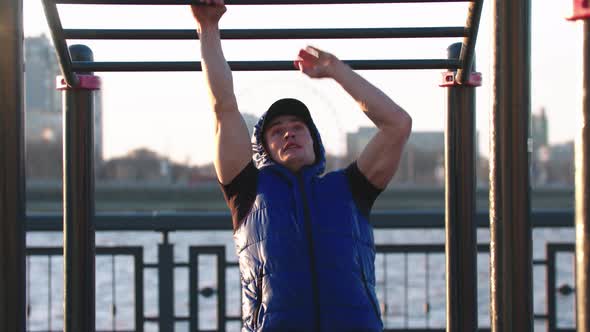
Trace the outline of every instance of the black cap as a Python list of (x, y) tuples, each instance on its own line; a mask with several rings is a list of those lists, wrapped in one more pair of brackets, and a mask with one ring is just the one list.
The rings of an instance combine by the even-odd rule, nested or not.
[(302, 102), (296, 99), (292, 98), (285, 98), (276, 101), (271, 105), (267, 111), (264, 119), (262, 125), (262, 129), (263, 137), (267, 126), (275, 118), (279, 116), (286, 115), (292, 115), (297, 117), (301, 119), (307, 126), (310, 130), (312, 127), (313, 121), (310, 113), (306, 105)]

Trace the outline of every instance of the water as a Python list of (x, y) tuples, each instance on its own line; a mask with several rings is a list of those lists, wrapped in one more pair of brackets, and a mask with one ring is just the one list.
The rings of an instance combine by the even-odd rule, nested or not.
[[(422, 327), (441, 328), (445, 326), (445, 259), (443, 253), (428, 255), (422, 254), (408, 254), (407, 259), (398, 254), (378, 255), (376, 262), (378, 288), (377, 293), (382, 307), (384, 323), (387, 328)], [(96, 257), (96, 330), (134, 330), (134, 268), (132, 256), (102, 256)], [(54, 330), (63, 330), (63, 261), (61, 257), (34, 256), (29, 258), (27, 264), (28, 296), (31, 310), (28, 320), (28, 331)], [(226, 249), (226, 261), (236, 262), (231, 232), (212, 231), (170, 233), (169, 239), (174, 245), (175, 263), (186, 263), (189, 259), (189, 247), (199, 245), (223, 245)], [(139, 246), (143, 248), (144, 262), (148, 264), (157, 262), (157, 246), (161, 241), (161, 234), (154, 232), (99, 232), (96, 236), (96, 247)], [(444, 230), (376, 230), (375, 235), (376, 244), (444, 244)], [(478, 319), (480, 327), (489, 327), (489, 255), (481, 252), (478, 256)], [(574, 232), (572, 228), (555, 228), (551, 229), (534, 229), (533, 234), (533, 259), (545, 259), (546, 243), (574, 243)], [(189, 317), (189, 271), (187, 267), (177, 267), (175, 271), (174, 309), (176, 317)], [(144, 313), (146, 317), (158, 315), (158, 286), (157, 269), (147, 267), (144, 271)], [(236, 316), (240, 315), (239, 274), (237, 267), (226, 270), (226, 315)], [(573, 328), (575, 323), (574, 310), (574, 294), (563, 295), (557, 294), (558, 328)], [(545, 292), (546, 266), (534, 266), (534, 313), (546, 314), (546, 296)], [(574, 268), (573, 253), (559, 253), (557, 257), (556, 285), (574, 285)], [(201, 329), (215, 329), (217, 314), (216, 307), (217, 299), (216, 295), (209, 297), (200, 296), (199, 317)], [(216, 262), (213, 256), (200, 257), (198, 263), (200, 273), (198, 279), (200, 287), (216, 287)], [(62, 233), (28, 232), (27, 237), (27, 246), (62, 246)], [(478, 232), (478, 243), (489, 243), (489, 231), (481, 228)], [(188, 322), (177, 322), (175, 331), (189, 331)], [(145, 331), (159, 331), (156, 323), (145, 323)], [(546, 329), (544, 321), (537, 321), (535, 331), (542, 331)], [(239, 323), (228, 324), (228, 331), (239, 331)], [(403, 290), (406, 282), (408, 286), (407, 293)], [(112, 312), (116, 304), (116, 314)]]

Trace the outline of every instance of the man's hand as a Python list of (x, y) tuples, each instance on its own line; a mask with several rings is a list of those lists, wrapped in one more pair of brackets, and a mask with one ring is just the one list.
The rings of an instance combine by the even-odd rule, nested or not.
[(294, 62), (295, 67), (308, 76), (312, 78), (318, 78), (333, 77), (335, 66), (341, 62), (336, 56), (311, 46), (307, 46), (306, 48), (299, 51), (298, 58)]
[(223, 14), (226, 12), (226, 7), (223, 0), (196, 0), (200, 4), (191, 5), (191, 9), (194, 17), (198, 25), (200, 30), (205, 27), (212, 26), (217, 26), (218, 23)]

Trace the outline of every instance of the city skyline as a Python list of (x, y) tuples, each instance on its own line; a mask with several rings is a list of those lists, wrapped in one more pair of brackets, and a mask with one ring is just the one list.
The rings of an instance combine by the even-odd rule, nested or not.
[[(169, 156), (174, 160), (203, 165), (212, 159), (212, 118), (201, 73), (97, 73), (103, 78), (104, 114), (104, 153), (106, 159), (119, 156), (137, 148), (146, 147)], [(578, 24), (565, 21), (572, 4), (555, 4), (548, 0), (539, 0), (532, 3), (531, 76), (531, 106), (533, 111), (543, 107), (548, 111), (551, 144), (574, 139), (581, 112), (581, 56), (582, 40)], [(273, 100), (289, 94), (308, 103), (328, 148), (336, 155), (344, 155), (346, 145), (346, 133), (370, 124), (351, 99), (330, 81), (311, 81), (293, 70), (289, 72), (234, 73), (235, 91), (242, 111), (259, 116)], [(334, 14), (327, 18), (325, 6), (300, 6), (287, 9), (293, 14), (286, 18), (283, 8), (239, 8), (230, 6), (220, 28), (257, 28), (298, 26), (297, 17), (310, 16), (311, 27), (343, 27), (343, 22), (352, 21), (345, 27), (374, 26), (464, 26), (468, 5), (460, 4), (449, 9), (429, 10), (433, 5), (356, 6), (354, 19), (350, 19), (350, 6), (335, 6), (328, 9)], [(383, 52), (395, 58), (446, 58), (446, 47), (458, 39), (439, 40), (351, 41), (223, 41), (228, 60), (291, 60), (297, 49), (311, 43), (334, 53), (344, 59), (384, 58)], [(441, 70), (427, 71), (364, 71), (360, 73), (391, 96), (414, 117), (414, 131), (443, 130), (446, 108), (446, 90), (438, 86)], [(64, 27), (107, 28), (194, 28), (188, 8), (157, 9), (105, 6), (59, 6)], [(198, 42), (157, 42), (159, 47), (143, 42), (84, 41), (94, 50), (97, 61), (184, 60), (199, 60)], [(488, 154), (488, 114), (491, 108), (491, 40), (490, 25), (491, 1), (486, 1), (477, 42), (477, 70), (483, 73), (483, 86), (477, 89), (477, 128), (481, 132), (479, 150), (484, 155)], [(25, 1), (25, 32), (27, 36), (48, 34), (39, 3)], [(420, 13), (420, 6), (437, 15), (424, 13), (425, 19), (403, 18), (406, 10)], [(100, 22), (102, 15), (110, 15), (109, 22), (118, 22), (110, 25)], [(264, 19), (246, 20), (253, 15)], [(551, 63), (560, 63), (560, 68), (551, 67)], [(94, 15), (85, 15), (90, 9)]]

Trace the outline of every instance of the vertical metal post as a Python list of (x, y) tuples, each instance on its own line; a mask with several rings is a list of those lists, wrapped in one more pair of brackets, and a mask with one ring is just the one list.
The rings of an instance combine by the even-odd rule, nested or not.
[[(475, 163), (476, 159), (475, 134), (475, 86), (468, 84), (468, 79), (460, 85), (456, 80), (451, 84), (445, 82), (444, 86), (448, 86), (448, 106), (445, 136), (445, 182), (446, 278), (446, 294), (447, 332), (473, 332), (477, 330), (477, 256), (475, 210), (475, 189), (476, 181)], [(458, 59), (462, 48), (462, 43), (455, 43), (448, 48), (449, 59)]]
[(163, 235), (163, 243), (158, 245), (158, 258), (159, 266), (158, 271), (159, 289), (159, 331), (174, 331), (174, 277), (173, 273), (174, 269), (174, 265), (173, 246), (168, 241), (168, 235), (165, 231)]
[(532, 249), (530, 211), (529, 151), (528, 146), (530, 109), (530, 0), (495, 0), (493, 17), (495, 18), (494, 41), (494, 105), (490, 120), (490, 251), (491, 327), (494, 332), (520, 332), (533, 331), (532, 281)]
[[(64, 158), (63, 163), (63, 199), (64, 283), (65, 297), (64, 320), (64, 332), (95, 331), (95, 245), (94, 206), (93, 120), (94, 90), (99, 89), (99, 82), (97, 77), (90, 75), (78, 75), (79, 85), (73, 87), (66, 84), (63, 78), (58, 83), (59, 89), (63, 91), (63, 145)], [(92, 51), (84, 45), (71, 45), (70, 50), (73, 59), (84, 61), (92, 61)]]
[(590, 20), (586, 18), (583, 22), (584, 36), (583, 50), (584, 50), (583, 60), (584, 66), (583, 73), (583, 104), (582, 125), (581, 132), (576, 145), (576, 185), (575, 189), (576, 197), (575, 219), (576, 239), (576, 319), (578, 332), (590, 332), (590, 307), (589, 303), (590, 295), (590, 279), (589, 275), (590, 271), (590, 201), (590, 160), (588, 159), (590, 155), (590, 99), (588, 95), (589, 82), (590, 78)]
[(217, 257), (217, 331), (226, 332), (226, 324), (225, 326), (226, 319), (225, 314), (226, 316), (226, 262), (225, 247), (218, 248)]
[(2, 48), (2, 54), (0, 58), (0, 331), (10, 331), (23, 332), (26, 328), (26, 287), (25, 247), (25, 196), (24, 147), (23, 74), (23, 11), (22, 0), (0, 0), (0, 44)]

